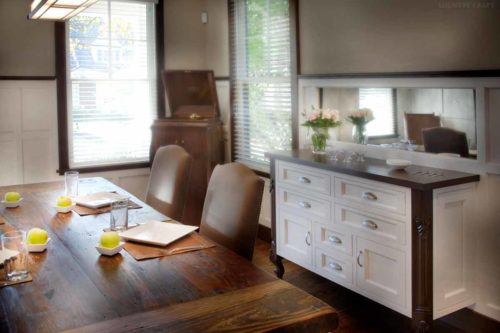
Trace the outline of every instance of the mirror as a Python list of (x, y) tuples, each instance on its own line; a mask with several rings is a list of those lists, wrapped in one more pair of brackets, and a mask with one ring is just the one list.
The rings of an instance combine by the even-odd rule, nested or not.
[(459, 157), (476, 158), (477, 153), (476, 146), (475, 89), (452, 88), (353, 88), (325, 87), (319, 89), (319, 105), (323, 108), (330, 108), (338, 110), (343, 123), (341, 127), (336, 130), (337, 141), (352, 142), (352, 124), (345, 120), (351, 110), (363, 108), (370, 108), (374, 114), (374, 120), (368, 123), (366, 127), (368, 138), (367, 144), (416, 151), (437, 153)]

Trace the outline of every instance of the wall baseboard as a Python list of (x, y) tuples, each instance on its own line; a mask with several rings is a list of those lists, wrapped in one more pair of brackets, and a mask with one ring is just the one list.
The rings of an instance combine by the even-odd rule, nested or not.
[(257, 237), (262, 240), (266, 242), (270, 243), (272, 238), (271, 237), (271, 230), (269, 227), (259, 224), (258, 226), (258, 230)]

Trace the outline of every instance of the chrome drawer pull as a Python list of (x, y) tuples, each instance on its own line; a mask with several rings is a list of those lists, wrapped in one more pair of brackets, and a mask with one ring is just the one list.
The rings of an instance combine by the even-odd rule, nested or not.
[(329, 262), (328, 265), (331, 269), (338, 271), (342, 271), (342, 266), (338, 264), (333, 262)]
[(338, 237), (330, 235), (328, 238), (329, 241), (335, 244), (341, 244), (342, 242), (342, 240)]
[(364, 220), (362, 223), (363, 226), (372, 230), (374, 230), (378, 229), (378, 225), (374, 222), (370, 220), (366, 219), (368, 220)]
[(301, 207), (307, 209), (311, 208), (311, 204), (307, 202), (303, 201), (301, 201), (297, 204)]
[(309, 232), (307, 232), (305, 239), (306, 244), (309, 246), (311, 246), (311, 233)]
[(362, 194), (362, 198), (368, 200), (372, 201), (376, 201), (378, 199), (376, 195), (371, 192), (365, 192)]
[(363, 265), (361, 265), (360, 260), (360, 256), (364, 253), (361, 251), (359, 251), (359, 253), (356, 260), (357, 260), (357, 265), (358, 263), (359, 267), (363, 267)]
[(309, 178), (302, 176), (300, 177), (299, 178), (299, 182), (304, 184), (308, 184), (312, 182), (311, 181)]

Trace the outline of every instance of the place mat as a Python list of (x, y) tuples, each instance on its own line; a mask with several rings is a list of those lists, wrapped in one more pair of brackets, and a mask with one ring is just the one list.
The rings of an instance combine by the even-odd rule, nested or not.
[[(13, 285), (18, 284), (29, 282), (30, 282), (33, 280), (31, 274), (27, 274), (29, 275), (25, 279), (14, 281), (9, 281), (1, 279), (0, 280), (0, 288)], [(3, 270), (0, 271), (1, 276), (3, 276), (5, 275)]]
[(172, 255), (205, 249), (215, 246), (215, 244), (199, 235), (198, 233), (192, 232), (186, 236), (164, 247), (137, 243), (127, 241), (124, 245), (124, 249), (138, 261), (148, 259)]
[[(110, 212), (111, 208), (111, 205), (95, 209), (77, 205), (75, 205), (75, 206), (72, 210), (80, 215), (80, 216), (95, 215), (106, 213)], [(129, 204), (128, 208), (131, 209), (138, 209), (143, 207), (131, 200), (129, 200)]]

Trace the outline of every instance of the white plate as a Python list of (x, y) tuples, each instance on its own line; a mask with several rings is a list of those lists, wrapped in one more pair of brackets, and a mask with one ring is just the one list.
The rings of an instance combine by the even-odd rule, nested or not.
[(124, 242), (120, 242), (119, 245), (114, 248), (107, 248), (96, 245), (96, 249), (100, 254), (108, 256), (112, 256), (120, 252), (123, 248)]
[(164, 246), (198, 229), (199, 227), (180, 224), (163, 222), (153, 220), (123, 232), (120, 235), (123, 239), (150, 244)]
[(48, 238), (45, 244), (27, 244), (28, 252), (41, 252), (45, 251), (48, 243), (49, 243), (50, 239), (51, 238)]
[(57, 206), (59, 205), (54, 206), (54, 207), (58, 213), (67, 213), (71, 211), (71, 210), (77, 205), (73, 203), (72, 205), (68, 206)]
[(96, 192), (88, 195), (76, 197), (73, 201), (78, 205), (94, 209), (110, 205), (114, 201), (118, 199), (126, 197), (126, 196), (117, 193), (107, 192)]
[(390, 159), (386, 161), (386, 163), (390, 169), (395, 170), (401, 170), (411, 165), (412, 164), (411, 161), (398, 159)]
[(2, 200), (1, 203), (7, 208), (14, 208), (18, 207), (23, 199), (24, 198), (21, 198), (17, 201), (8, 201)]

